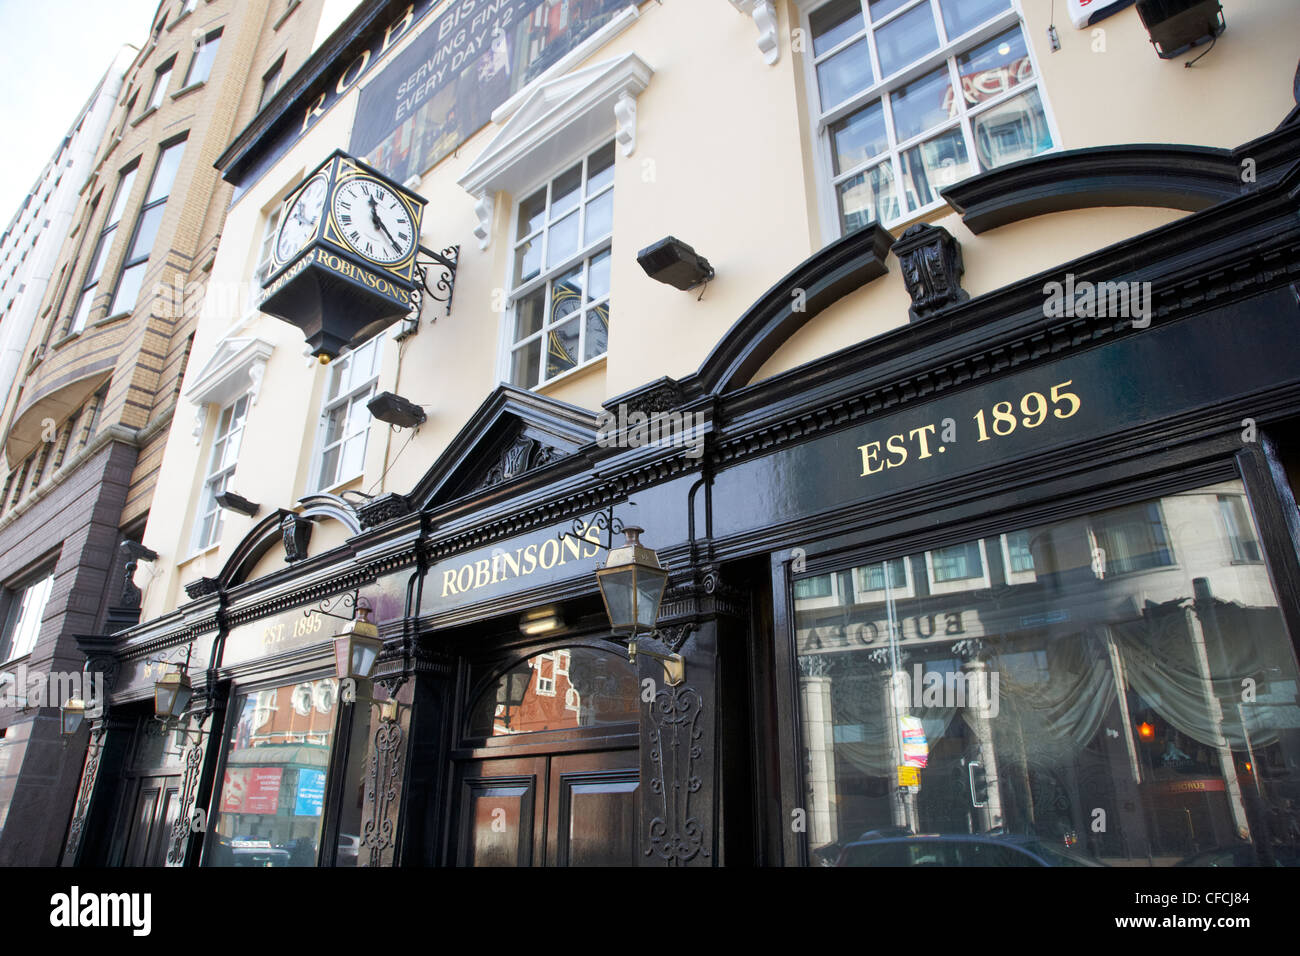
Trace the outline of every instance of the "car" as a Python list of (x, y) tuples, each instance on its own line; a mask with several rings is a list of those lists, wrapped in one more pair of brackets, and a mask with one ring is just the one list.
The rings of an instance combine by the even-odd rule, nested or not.
[(1104, 865), (1063, 848), (1052, 846), (1040, 838), (1032, 835), (972, 834), (918, 834), (914, 835), (872, 835), (845, 845), (836, 862), (836, 866), (987, 866), (1008, 867), (1043, 866), (1094, 867)]
[(1288, 845), (1272, 845), (1267, 848), (1273, 862), (1266, 864), (1261, 860), (1265, 848), (1254, 843), (1243, 842), (1235, 844), (1214, 847), (1197, 853), (1177, 862), (1174, 866), (1185, 867), (1257, 867), (1266, 865), (1276, 867), (1293, 867), (1300, 866), (1300, 852), (1296, 847)]
[(282, 867), (290, 865), (290, 853), (285, 849), (272, 846), (270, 840), (249, 836), (239, 836), (229, 842), (231, 865), (242, 867)]
[(340, 834), (335, 865), (341, 867), (354, 867), (358, 865), (360, 848), (360, 835)]

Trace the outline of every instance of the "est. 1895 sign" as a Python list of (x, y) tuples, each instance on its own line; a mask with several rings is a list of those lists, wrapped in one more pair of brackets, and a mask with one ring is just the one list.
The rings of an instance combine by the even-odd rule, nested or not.
[(415, 261), (425, 200), (337, 149), (329, 158), (300, 184), (285, 202), (272, 251), (274, 267), (264, 285), (265, 292), (259, 309), (301, 328), (314, 353), (324, 363), (409, 313), (416, 280)]

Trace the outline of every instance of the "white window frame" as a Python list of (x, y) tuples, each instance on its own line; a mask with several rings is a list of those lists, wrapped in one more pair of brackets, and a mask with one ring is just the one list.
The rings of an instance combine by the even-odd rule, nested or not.
[[(939, 0), (910, 0), (875, 24), (869, 20), (868, 0), (861, 0), (864, 29), (817, 56), (813, 56), (811, 14), (833, 0), (795, 0), (799, 8), (799, 23), (809, 41), (802, 59), (815, 144), (814, 163), (824, 242), (830, 242), (842, 236), (837, 186), (883, 163), (890, 163), (899, 218), (880, 222), (890, 228), (918, 220), (947, 205), (941, 196), (909, 212), (903, 182), (901, 156), (910, 149), (959, 127), (962, 131), (973, 176), (980, 173), (969, 106), (965, 103), (955, 58), (1017, 25), (1020, 29), (1034, 73), (1033, 78), (975, 106), (976, 115), (995, 108), (1002, 103), (1036, 89), (1054, 145), (1039, 156), (1063, 150), (1062, 139), (1046, 91), (1042, 71), (1022, 9), (1022, 0), (1010, 0), (1009, 8), (957, 38), (948, 38)], [(905, 140), (896, 139), (890, 94), (947, 63), (958, 115)], [(885, 25), (927, 3), (932, 9), (940, 45), (933, 51), (887, 77), (882, 78), (873, 30)], [(835, 174), (830, 126), (874, 101), (880, 99), (888, 145), (884, 152)], [(866, 36), (875, 83), (823, 111), (816, 67)]]
[[(1026, 571), (1013, 571), (1009, 546), (1009, 533), (1001, 533), (1000, 538), (1000, 544), (1002, 555), (1004, 572), (1006, 580), (1009, 585), (1016, 585), (1033, 583), (1037, 581), (1036, 567)], [(1030, 529), (1021, 529), (1014, 533), (1020, 533)]]
[[(916, 593), (910, 556), (904, 555), (871, 562), (853, 567), (851, 580), (856, 604), (868, 604), (883, 603), (891, 598), (896, 601), (915, 598)], [(860, 572), (863, 568), (886, 564), (898, 560), (902, 560), (905, 574), (905, 583), (903, 587), (893, 588), (870, 589), (863, 587)]]
[[(215, 502), (215, 496), (225, 491), (238, 465), (238, 449), (234, 460), (228, 464), (221, 464), (232, 437), (238, 443), (242, 444), (243, 433), (252, 404), (252, 395), (246, 391), (222, 407), (218, 414), (208, 457), (207, 472), (200, 497), (200, 504), (194, 527), (194, 552), (198, 553), (219, 544), (224, 525), (222, 510)], [(204, 536), (204, 525), (209, 514), (213, 516), (209, 534)], [(229, 428), (223, 433), (221, 427), (228, 411), (231, 415)], [(244, 406), (241, 417), (236, 417), (235, 411), (241, 402)]]
[[(583, 291), (589, 288), (590, 261), (604, 253), (612, 256), (613, 217), (608, 233), (584, 243), (587, 207), (604, 195), (614, 193), (615, 176), (600, 190), (587, 195), (588, 162), (593, 154), (608, 147), (614, 150), (614, 164), (609, 168), (612, 175), (617, 165), (617, 150), (614, 138), (606, 133), (530, 187), (520, 191), (512, 206), (505, 287), (509, 292), (501, 330), (498, 369), (498, 381), (513, 383), (513, 354), (537, 339), (541, 342), (537, 382), (528, 388), (535, 390), (544, 389), (606, 359), (608, 352), (608, 338), (605, 351), (585, 361), (587, 315), (603, 305), (606, 309), (607, 321), (610, 313), (611, 289), (598, 300), (582, 303), (578, 309), (565, 315), (559, 322), (551, 322), (551, 284), (556, 278), (577, 266), (583, 266)], [(552, 220), (552, 182), (575, 165), (581, 165), (581, 190), (577, 206), (579, 246), (576, 251), (550, 268), (546, 267), (551, 226), (576, 211), (572, 209)], [(551, 329), (576, 320), (580, 326), (577, 350), (579, 360), (575, 366), (549, 378), (542, 377), (546, 367), (546, 339)], [(519, 301), (543, 289), (542, 327), (536, 332), (516, 342), (514, 335)], [(520, 214), (523, 204), (540, 190), (546, 190), (545, 216), (541, 228), (518, 239)], [(526, 244), (540, 239), (541, 272), (515, 286), (515, 263), (518, 250)]]
[[(925, 558), (929, 590), (932, 595), (944, 594), (975, 590), (986, 589), (991, 586), (988, 558), (984, 539), (980, 538), (976, 540), (978, 547), (981, 564), (981, 574), (973, 577), (943, 582), (936, 581), (934, 569), (933, 551), (929, 550), (925, 551)], [(962, 541), (934, 550), (943, 550), (947, 548), (968, 544), (968, 541)]]
[(167, 90), (171, 83), (171, 77), (174, 72), (177, 58), (173, 56), (155, 71), (154, 84), (142, 115), (161, 106), (165, 98)]
[(206, 53), (207, 47), (215, 45), (218, 52), (221, 40), (225, 37), (223, 28), (217, 28), (205, 34), (201, 43), (191, 56), (181, 89), (185, 90), (200, 83), (206, 83), (210, 78), (217, 54), (215, 51), (207, 62), (207, 69), (203, 76), (196, 78), (194, 74), (195, 68)]
[(282, 202), (277, 202), (267, 214), (264, 221), (261, 241), (258, 247), (258, 257), (254, 267), (250, 284), (249, 295), (245, 310), (246, 316), (257, 312), (262, 292), (262, 282), (269, 273), (274, 263), (274, 252), (283, 206)]
[[(373, 396), (377, 387), (383, 355), (384, 343), (388, 336), (381, 333), (335, 360), (324, 368), (326, 379), (322, 386), (321, 410), (313, 456), (311, 490), (318, 492), (327, 492), (364, 475), (366, 450), (368, 450), (368, 436), (373, 420), (366, 411), (364, 428), (351, 429), (349, 421), (340, 440), (327, 443), (329, 415), (336, 409), (348, 404), (363, 394)], [(338, 374), (362, 352), (371, 349), (378, 350), (372, 357), (373, 374), (364, 382), (330, 399), (329, 395), (330, 376)], [(358, 435), (366, 435), (365, 447), (361, 455), (362, 463), (359, 471), (349, 474), (341, 471), (343, 459), (340, 454), (333, 477), (324, 473), (324, 460), (330, 450), (341, 446)]]
[(50, 599), (54, 571), (50, 569), (24, 586), (12, 588), (3, 633), (0, 637), (0, 645), (6, 648), (0, 662), (7, 662), (29, 655), (34, 649), (39, 639), (42, 621)]

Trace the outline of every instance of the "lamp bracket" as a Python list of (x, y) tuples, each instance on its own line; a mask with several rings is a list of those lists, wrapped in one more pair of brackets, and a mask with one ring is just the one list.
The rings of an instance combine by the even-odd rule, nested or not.
[[(304, 609), (304, 617), (309, 617), (314, 614), (324, 614), (341, 620), (350, 621), (355, 620), (355, 609), (362, 608), (368, 611), (372, 610), (368, 600), (359, 596), (359, 588), (330, 598), (321, 599), (317, 607)], [(348, 615), (334, 613), (329, 609), (333, 607), (342, 607), (352, 609), (354, 614)]]
[[(557, 536), (560, 540), (572, 538), (584, 544), (591, 544), (608, 552), (612, 549), (614, 535), (623, 533), (625, 529), (622, 520), (615, 516), (612, 505), (606, 510), (597, 512), (588, 520), (581, 516), (574, 519), (571, 531), (560, 531)], [(606, 543), (595, 542), (584, 536), (593, 527), (608, 532)], [(627, 505), (635, 505), (634, 501), (628, 501)]]
[(419, 286), (411, 293), (412, 311), (405, 321), (407, 326), (398, 336), (404, 337), (418, 330), (419, 320), (426, 297), (435, 302), (446, 303), (445, 315), (450, 315), (460, 249), (460, 245), (450, 245), (438, 253), (420, 244), (417, 250), (415, 266), (415, 273), (419, 280)]
[[(665, 684), (676, 687), (685, 682), (685, 661), (681, 654), (675, 652), (667, 655), (639, 647), (635, 633), (628, 641), (628, 657), (629, 663), (635, 663), (637, 656), (643, 655), (659, 661), (663, 665)], [(659, 636), (659, 631), (652, 631), (648, 636)]]

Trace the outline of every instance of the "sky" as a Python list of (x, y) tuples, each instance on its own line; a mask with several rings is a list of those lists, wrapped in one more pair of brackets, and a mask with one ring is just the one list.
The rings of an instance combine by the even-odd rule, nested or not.
[(0, 74), (0, 129), (5, 133), (0, 151), (0, 231), (9, 222), (123, 44), (141, 46), (147, 37), (160, 0), (58, 0), (54, 3), (42, 3), (37, 0), (0, 0), (0, 39), (4, 40), (3, 70)]

